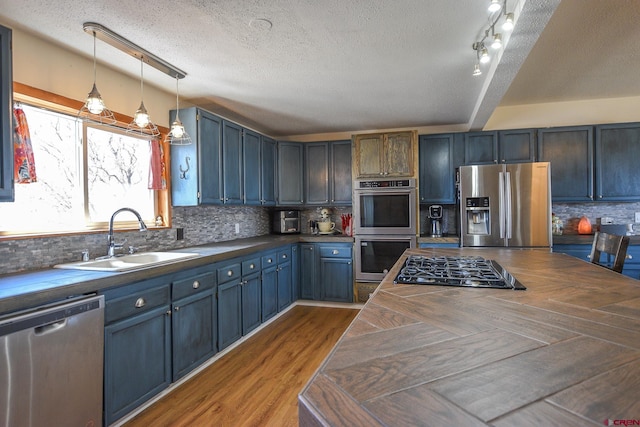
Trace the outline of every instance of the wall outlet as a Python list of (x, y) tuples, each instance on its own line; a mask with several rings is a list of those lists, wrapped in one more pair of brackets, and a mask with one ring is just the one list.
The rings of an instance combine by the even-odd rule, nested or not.
[(179, 240), (183, 240), (184, 238), (184, 228), (177, 228), (176, 231), (176, 239)]
[(635, 212), (635, 218), (634, 222), (636, 223), (640, 223), (640, 212)]
[(235, 233), (238, 234), (240, 233), (240, 230), (239, 223), (236, 223), (235, 226)]

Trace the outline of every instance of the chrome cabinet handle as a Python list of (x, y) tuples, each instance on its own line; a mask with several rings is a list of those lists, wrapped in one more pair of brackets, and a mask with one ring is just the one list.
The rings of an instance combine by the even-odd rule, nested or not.
[(195, 280), (192, 285), (193, 289), (198, 289), (200, 286), (200, 282), (197, 280)]
[(249, 266), (250, 269), (255, 269), (255, 266), (252, 262)]
[(230, 277), (233, 276), (233, 271), (231, 270), (229, 270), (227, 274), (229, 278)]
[(287, 254), (283, 254), (282, 257), (284, 259), (288, 258), (287, 257)]
[(332, 251), (333, 256), (334, 255), (335, 255), (339, 254), (339, 250), (335, 249)]
[(272, 263), (273, 261), (270, 257), (267, 261), (267, 263)]
[(141, 308), (145, 306), (146, 302), (144, 299), (145, 298), (138, 298), (134, 304), (136, 308)]
[(176, 312), (179, 311), (180, 307), (178, 306), (177, 305), (174, 309)]

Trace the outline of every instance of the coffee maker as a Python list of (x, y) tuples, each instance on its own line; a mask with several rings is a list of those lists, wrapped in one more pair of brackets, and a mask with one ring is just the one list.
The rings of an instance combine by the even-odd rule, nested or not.
[(429, 208), (429, 213), (428, 215), (430, 219), (430, 235), (433, 237), (442, 237), (442, 225), (443, 207), (440, 205), (430, 205)]

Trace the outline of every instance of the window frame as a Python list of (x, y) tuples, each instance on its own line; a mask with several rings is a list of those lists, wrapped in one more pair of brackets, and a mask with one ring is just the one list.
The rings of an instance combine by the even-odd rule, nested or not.
[[(56, 112), (75, 116), (84, 103), (82, 102), (16, 82), (13, 82), (13, 101), (27, 104), (48, 109)], [(148, 227), (154, 229), (171, 228), (171, 219), (170, 186), (171, 182), (170, 171), (170, 155), (169, 144), (164, 141), (169, 129), (158, 126), (160, 133), (158, 137), (163, 148), (166, 174), (167, 188), (162, 190), (154, 190), (155, 215), (163, 217), (163, 224), (147, 223)], [(94, 234), (98, 232), (106, 232), (108, 228), (108, 222), (89, 222), (87, 215), (87, 188), (84, 184), (85, 217), (86, 221), (83, 227), (76, 230), (57, 230), (53, 231), (15, 232), (8, 231), (0, 232), (0, 240), (8, 240), (29, 237), (68, 235)], [(107, 129), (125, 132), (128, 124), (134, 119), (130, 116), (114, 112), (117, 123), (107, 127), (91, 124), (90, 126), (100, 129)], [(138, 230), (137, 220), (117, 220), (113, 227), (118, 230)], [(86, 155), (87, 146), (83, 141), (82, 148), (83, 154), (82, 179), (86, 181), (86, 170), (87, 166)], [(82, 137), (85, 142), (87, 124), (82, 125)]]

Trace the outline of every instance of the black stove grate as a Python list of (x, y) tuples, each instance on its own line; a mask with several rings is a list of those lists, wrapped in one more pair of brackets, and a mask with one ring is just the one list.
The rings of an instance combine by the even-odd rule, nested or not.
[(496, 262), (492, 260), (488, 260), (478, 256), (440, 256), (430, 257), (418, 255), (410, 255), (405, 262), (404, 266), (394, 280), (395, 284), (412, 284), (493, 288), (523, 290), (527, 289), (523, 285)]

